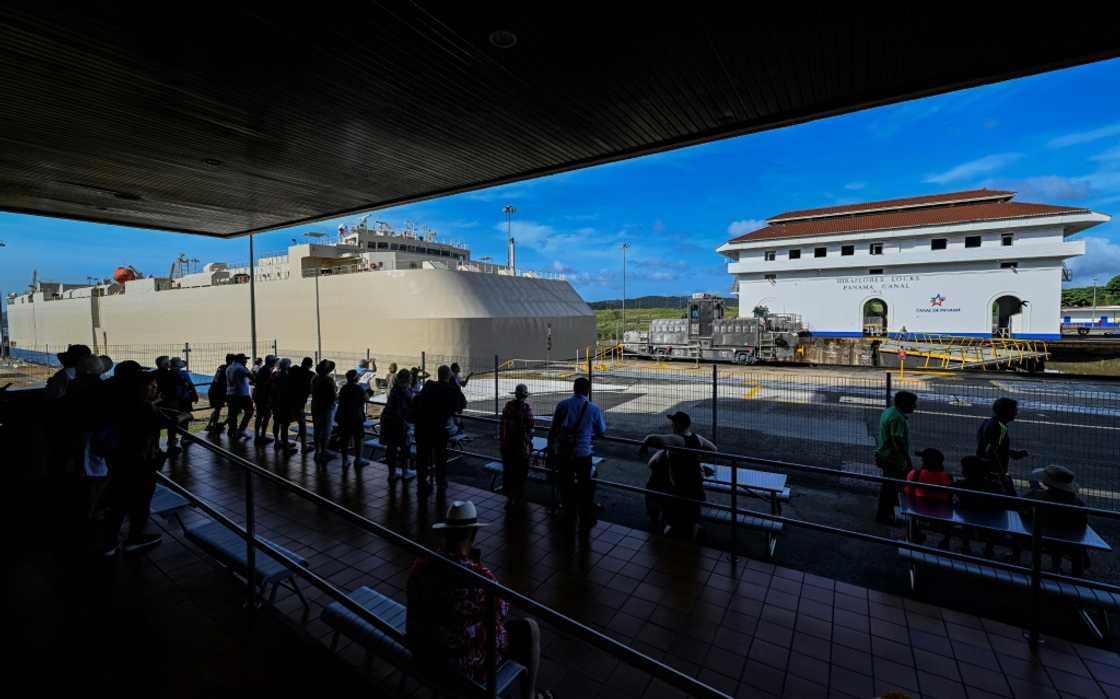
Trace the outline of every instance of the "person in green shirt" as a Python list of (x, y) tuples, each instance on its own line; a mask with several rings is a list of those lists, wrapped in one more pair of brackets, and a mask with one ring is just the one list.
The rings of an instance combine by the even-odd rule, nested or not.
[[(913, 392), (899, 391), (894, 396), (894, 404), (883, 411), (880, 417), (878, 447), (875, 453), (876, 464), (886, 478), (904, 479), (912, 466), (908, 417), (916, 409), (917, 397)], [(898, 484), (885, 482), (881, 486), (876, 517), (876, 521), (882, 524), (894, 524), (894, 509), (897, 503)]]

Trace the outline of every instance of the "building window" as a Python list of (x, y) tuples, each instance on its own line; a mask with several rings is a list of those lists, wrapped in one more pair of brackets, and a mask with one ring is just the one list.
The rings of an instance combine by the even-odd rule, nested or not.
[(981, 247), (982, 241), (982, 237), (978, 235), (973, 236), (966, 236), (965, 241), (965, 248), (977, 248)]
[(776, 281), (776, 274), (767, 274), (764, 276), (765, 280), (772, 282)]
[(947, 239), (943, 238), (931, 239), (931, 250), (945, 250), (947, 247)]
[(869, 250), (871, 255), (883, 255), (883, 243), (880, 242), (870, 243)]
[(1008, 247), (1013, 245), (1014, 239), (1013, 234), (1003, 234), (1001, 237), (1001, 242), (1002, 246)]
[(801, 255), (801, 249), (790, 249), (788, 255), (789, 255), (789, 259), (793, 260), (800, 259)]
[(841, 256), (850, 256), (854, 255), (854, 245), (841, 245)]
[(1001, 269), (1017, 269), (1017, 262), (1003, 262), (999, 265)]
[(869, 275), (883, 275), (884, 273), (884, 269), (882, 268), (871, 268), (873, 269), (869, 269)]
[(768, 262), (776, 260), (776, 251), (764, 251), (764, 259)]
[(818, 258), (822, 258), (826, 257), (827, 251), (827, 247), (816, 247), (814, 250), (814, 257)]

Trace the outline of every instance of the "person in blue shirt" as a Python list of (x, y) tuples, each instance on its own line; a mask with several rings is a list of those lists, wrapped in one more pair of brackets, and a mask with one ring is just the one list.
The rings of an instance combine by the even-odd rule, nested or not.
[(581, 376), (575, 380), (571, 397), (559, 403), (554, 413), (548, 440), (550, 456), (560, 480), (561, 502), (565, 515), (573, 521), (578, 516), (580, 530), (586, 534), (595, 524), (594, 484), (592, 480), (592, 437), (605, 434), (607, 427), (602, 410), (590, 400), (591, 381)]

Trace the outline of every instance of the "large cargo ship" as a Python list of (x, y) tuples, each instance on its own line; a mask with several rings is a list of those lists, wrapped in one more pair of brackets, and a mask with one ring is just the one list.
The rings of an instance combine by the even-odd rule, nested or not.
[[(379, 354), (417, 356), (420, 351), (465, 359), (491, 357), (538, 359), (568, 357), (595, 342), (595, 314), (562, 276), (516, 270), (512, 255), (508, 266), (473, 259), (466, 244), (440, 240), (433, 232), (397, 231), (380, 222), (369, 228), (364, 220), (349, 228), (340, 225), (336, 241), (312, 232), (307, 243), (294, 242), (284, 253), (263, 255), (255, 263), (257, 335), (288, 347), (355, 351), (367, 347)], [(29, 291), (9, 295), (11, 347), (28, 349), (87, 342), (94, 349), (116, 345), (237, 342), (250, 337), (250, 265), (209, 262), (196, 271), (184, 260), (175, 263), (167, 276), (146, 276), (124, 266), (109, 279), (83, 285), (34, 280)]]

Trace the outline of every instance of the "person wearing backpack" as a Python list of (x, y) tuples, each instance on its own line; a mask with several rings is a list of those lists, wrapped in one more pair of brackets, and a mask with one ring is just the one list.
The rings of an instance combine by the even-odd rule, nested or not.
[[(671, 423), (671, 434), (652, 434), (644, 439), (639, 453), (644, 456), (650, 447), (664, 450), (651, 460), (651, 479), (646, 488), (668, 492), (678, 497), (696, 501), (705, 501), (704, 476), (699, 454), (679, 451), (671, 447), (682, 447), (694, 450), (715, 451), (716, 447), (713, 443), (692, 431), (690, 416), (681, 411), (666, 416)], [(664, 534), (693, 538), (699, 534), (700, 506), (697, 502), (688, 502), (666, 498), (659, 498), (660, 512)]]
[(573, 523), (578, 519), (580, 532), (587, 534), (595, 524), (594, 484), (592, 480), (592, 437), (605, 434), (607, 427), (602, 410), (590, 400), (591, 383), (587, 378), (581, 377), (574, 380), (572, 396), (558, 404), (553, 416), (548, 439), (548, 449), (551, 461), (559, 479), (562, 509), (566, 517)]
[(234, 359), (234, 354), (227, 354), (224, 363), (219, 366), (216, 371), (207, 392), (208, 400), (212, 413), (206, 429), (209, 432), (220, 432), (227, 422), (220, 419), (222, 409), (226, 404), (226, 388), (227, 384), (226, 371), (229, 365)]
[(527, 401), (529, 390), (525, 384), (518, 384), (515, 388), (515, 398), (506, 403), (502, 413), (500, 427), (500, 440), (503, 468), (503, 483), (507, 501), (506, 510), (523, 509), (525, 505), (525, 489), (532, 452), (532, 443), (535, 419), (531, 407)]

